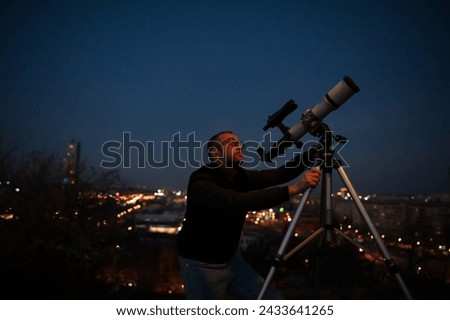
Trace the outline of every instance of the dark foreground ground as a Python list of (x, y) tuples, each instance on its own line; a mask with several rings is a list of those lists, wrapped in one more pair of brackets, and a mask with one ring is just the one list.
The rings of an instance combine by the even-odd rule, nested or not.
[[(180, 279), (175, 247), (175, 238), (170, 236), (154, 237), (156, 236), (132, 239), (125, 245), (117, 249), (117, 252), (94, 269), (84, 269), (79, 266), (68, 267), (67, 263), (59, 266), (58, 255), (45, 257), (46, 261), (40, 265), (29, 265), (20, 270), (3, 269), (2, 276), (3, 280), (2, 299), (81, 299), (85, 300), (96, 299), (122, 299), (126, 300), (141, 299), (184, 299), (183, 287)], [(351, 246), (344, 244), (334, 247), (327, 247), (317, 250), (317, 246), (312, 245), (299, 251), (276, 269), (273, 284), (287, 299), (386, 299), (393, 300), (406, 298), (395, 278), (382, 263), (364, 258)], [(422, 277), (407, 276), (402, 276), (414, 299), (426, 299), (439, 300), (450, 299), (450, 286), (443, 281)], [(248, 247), (242, 254), (263, 276), (267, 275), (271, 259), (278, 248), (277, 241), (268, 241)]]

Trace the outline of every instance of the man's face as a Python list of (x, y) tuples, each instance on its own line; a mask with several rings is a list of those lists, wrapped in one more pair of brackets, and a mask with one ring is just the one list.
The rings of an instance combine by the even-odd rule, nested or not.
[(242, 145), (237, 136), (231, 133), (225, 133), (220, 135), (217, 139), (221, 147), (218, 148), (218, 152), (219, 154), (218, 158), (226, 165), (232, 166), (234, 164), (240, 164), (243, 159), (242, 149)]

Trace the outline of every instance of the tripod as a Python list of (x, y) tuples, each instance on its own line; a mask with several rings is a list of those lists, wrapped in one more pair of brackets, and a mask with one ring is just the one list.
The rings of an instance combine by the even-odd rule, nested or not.
[(275, 273), (277, 267), (282, 261), (286, 260), (296, 252), (302, 248), (315, 238), (322, 234), (322, 239), (330, 242), (333, 229), (346, 239), (360, 247), (360, 245), (353, 242), (353, 240), (332, 225), (332, 216), (331, 195), (332, 191), (331, 184), (331, 177), (333, 168), (337, 171), (351, 196), (353, 201), (368, 227), (376, 242), (384, 258), (384, 261), (390, 272), (394, 275), (407, 299), (412, 299), (411, 295), (408, 290), (398, 270), (398, 268), (390, 255), (381, 238), (357, 194), (351, 182), (339, 161), (335, 158), (332, 146), (334, 138), (337, 142), (341, 142), (344, 138), (340, 136), (334, 136), (327, 125), (323, 124), (320, 130), (322, 146), (324, 146), (323, 152), (316, 162), (317, 163), (321, 161), (320, 167), (322, 172), (322, 185), (320, 206), (321, 216), (321, 227), (318, 229), (302, 242), (289, 252), (285, 254), (291, 236), (299, 219), (304, 206), (309, 198), (312, 188), (308, 188), (304, 193), (279, 248), (275, 256), (271, 267), (258, 297), (258, 300), (262, 299), (267, 288)]

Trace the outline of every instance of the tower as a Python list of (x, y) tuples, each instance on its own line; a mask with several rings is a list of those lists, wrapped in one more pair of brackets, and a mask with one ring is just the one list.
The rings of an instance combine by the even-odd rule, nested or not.
[(74, 140), (71, 140), (68, 145), (66, 156), (64, 157), (63, 164), (64, 178), (63, 185), (74, 185), (78, 182), (79, 165), (80, 143)]

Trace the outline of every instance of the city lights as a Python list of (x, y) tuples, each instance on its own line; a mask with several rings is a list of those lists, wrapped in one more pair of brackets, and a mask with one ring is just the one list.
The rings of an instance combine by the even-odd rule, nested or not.
[[(367, 203), (371, 217), (376, 225), (381, 237), (403, 267), (412, 262), (420, 261), (420, 265), (412, 265), (410, 269), (418, 278), (440, 271), (438, 263), (426, 261), (437, 261), (450, 255), (450, 247), (445, 236), (448, 208), (448, 202), (433, 202), (431, 198), (414, 197), (414, 200), (376, 195), (366, 195), (358, 197)], [(98, 218), (93, 214), (88, 216), (79, 208), (73, 208), (69, 212), (61, 209), (53, 211), (50, 217), (57, 223), (63, 223), (68, 219), (87, 221), (100, 231), (110, 228), (121, 228), (127, 236), (138, 241), (158, 241), (155, 239), (173, 239), (181, 229), (187, 202), (186, 191), (162, 189), (148, 190), (139, 188), (134, 191), (126, 191), (78, 193), (76, 197), (86, 203), (89, 208), (101, 208), (108, 205), (113, 209), (108, 216), (101, 209), (93, 212), (98, 212)], [(339, 231), (354, 242), (358, 259), (379, 266), (384, 266), (381, 256), (376, 254), (378, 249), (373, 236), (366, 226), (345, 190), (333, 195), (333, 215)], [(241, 240), (242, 250), (256, 248), (269, 239), (266, 234), (282, 235), (291, 222), (299, 199), (294, 199), (279, 206), (247, 212)], [(302, 241), (314, 233), (320, 225), (320, 199), (312, 198), (306, 202), (305, 209), (293, 233), (294, 242)], [(97, 277), (99, 281), (131, 290), (143, 286), (143, 280), (130, 270), (105, 266), (105, 270), (99, 270)], [(184, 290), (180, 278), (174, 275), (167, 283), (160, 283), (152, 289), (157, 293), (168, 296), (182, 295)], [(2, 208), (0, 220), (4, 222), (18, 220), (22, 218), (14, 206)], [(2, 181), (0, 186), (19, 196), (25, 192), (23, 188), (16, 186), (10, 181)], [(129, 249), (125, 243), (118, 243), (113, 246), (118, 257), (124, 255)], [(303, 267), (311, 268), (316, 261), (310, 257), (301, 259)], [(169, 252), (163, 259), (172, 259), (175, 252)], [(211, 228), (221, 228), (220, 224)], [(337, 237), (332, 240), (340, 243)], [(450, 281), (447, 275), (446, 281)]]

